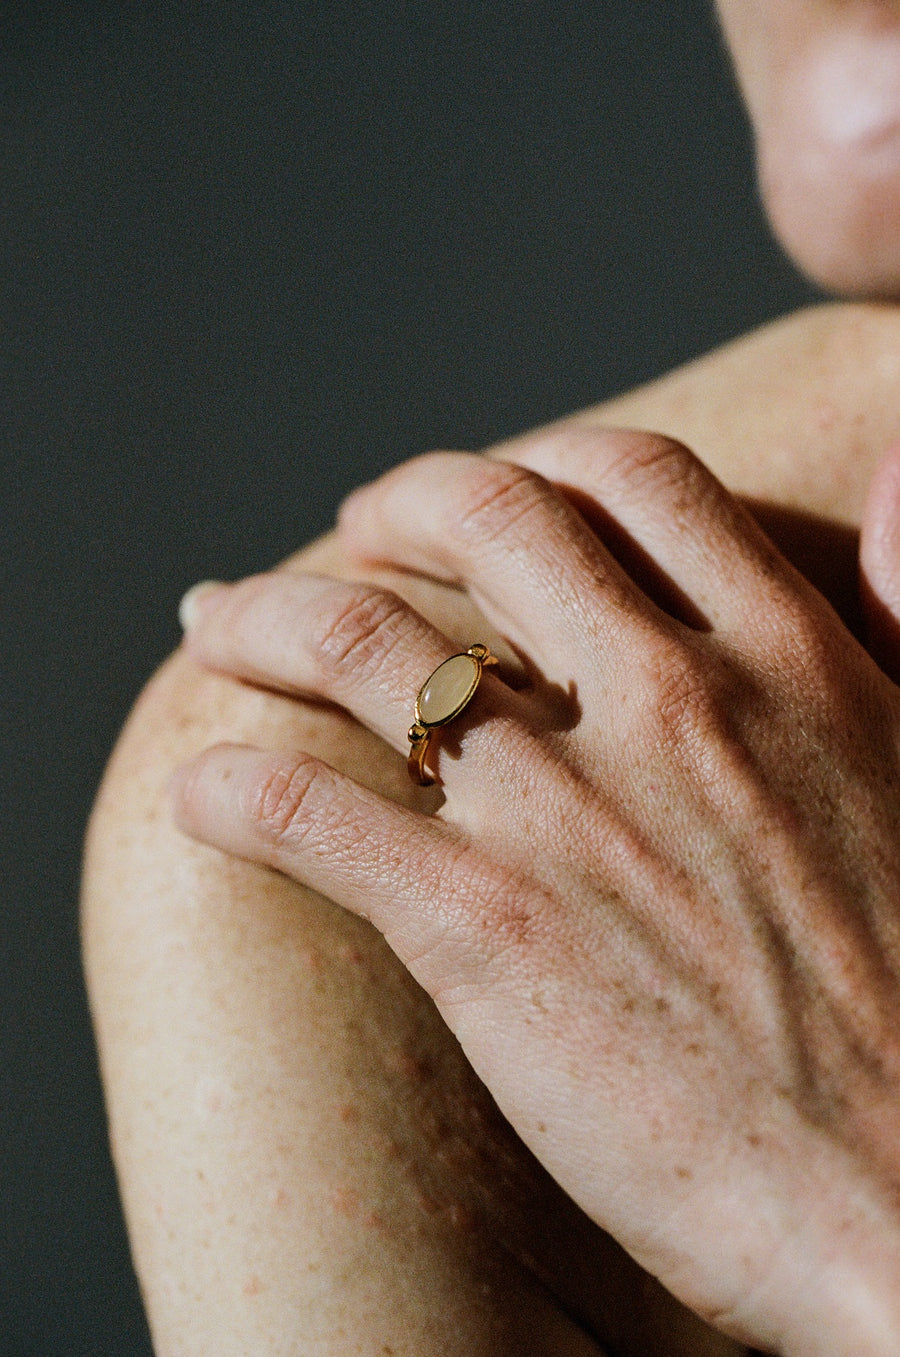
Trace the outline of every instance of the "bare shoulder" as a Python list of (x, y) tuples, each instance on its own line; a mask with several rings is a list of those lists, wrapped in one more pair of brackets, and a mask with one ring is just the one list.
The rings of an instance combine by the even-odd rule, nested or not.
[(650, 428), (680, 439), (693, 448), (728, 486), (742, 494), (851, 525), (857, 522), (871, 473), (884, 452), (900, 439), (900, 308), (885, 305), (836, 303), (803, 310), (749, 334), (645, 386), (573, 417), (579, 423)]

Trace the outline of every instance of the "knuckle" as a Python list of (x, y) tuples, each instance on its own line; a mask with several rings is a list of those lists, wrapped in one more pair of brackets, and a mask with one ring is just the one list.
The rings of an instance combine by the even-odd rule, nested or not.
[(781, 590), (775, 607), (771, 607), (765, 637), (770, 643), (766, 648), (766, 675), (777, 692), (790, 702), (802, 701), (810, 710), (841, 720), (854, 705), (854, 688), (857, 682), (852, 671), (848, 673), (843, 635), (838, 635), (830, 621), (805, 605), (802, 599), (786, 590)]
[(288, 762), (283, 761), (266, 770), (255, 787), (250, 790), (248, 811), (252, 824), (265, 843), (276, 849), (290, 846), (305, 836), (309, 829), (311, 800), (320, 778), (321, 767), (316, 760), (306, 755), (296, 755)]
[(453, 502), (447, 506), (452, 522), (452, 530), (463, 537), (500, 535), (506, 532), (523, 518), (528, 516), (547, 500), (548, 488), (543, 478), (525, 468), (508, 463), (484, 460), (476, 463), (465, 477), (461, 477), (453, 493)]
[(719, 493), (718, 483), (708, 473), (684, 444), (666, 436), (655, 434), (622, 433), (619, 446), (609, 468), (609, 477), (621, 480), (633, 494), (637, 489), (651, 497), (664, 496), (669, 513), (674, 515), (676, 522), (686, 518), (689, 510), (696, 511), (697, 505), (717, 497)]
[(366, 672), (379, 669), (392, 649), (407, 613), (407, 607), (398, 596), (387, 590), (364, 584), (339, 585), (321, 602), (312, 622), (312, 653), (321, 676), (326, 683), (330, 681), (338, 670), (344, 678), (357, 671)]
[(661, 478), (679, 480), (687, 467), (693, 466), (694, 458), (683, 443), (668, 436), (651, 432), (623, 431), (616, 437), (616, 450), (610, 460), (613, 469), (617, 468), (626, 473), (657, 475)]
[(718, 737), (726, 727), (729, 702), (728, 685), (722, 671), (710, 657), (698, 655), (692, 647), (675, 642), (659, 646), (647, 667), (647, 681), (642, 690), (643, 718), (649, 728), (653, 744), (664, 751), (683, 749), (701, 740), (708, 742)]

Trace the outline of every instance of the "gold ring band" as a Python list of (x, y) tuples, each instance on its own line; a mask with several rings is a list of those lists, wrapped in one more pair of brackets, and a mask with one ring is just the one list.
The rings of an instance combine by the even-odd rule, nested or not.
[(417, 785), (432, 786), (436, 779), (425, 769), (425, 760), (435, 732), (440, 727), (447, 725), (463, 712), (477, 691), (484, 666), (496, 664), (497, 660), (485, 645), (479, 643), (471, 646), (467, 651), (451, 656), (434, 670), (419, 690), (415, 705), (415, 720), (408, 732), (410, 747), (407, 764), (410, 777)]

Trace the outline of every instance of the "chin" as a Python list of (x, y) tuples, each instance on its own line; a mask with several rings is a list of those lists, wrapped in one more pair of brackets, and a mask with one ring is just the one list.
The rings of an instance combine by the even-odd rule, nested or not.
[(761, 104), (757, 121), (757, 154), (762, 195), (776, 235), (799, 266), (825, 289), (852, 296), (900, 297), (900, 7), (852, 5), (834, 12), (834, 20), (819, 33), (796, 43), (770, 87), (772, 96)]
[(759, 172), (761, 192), (773, 230), (785, 250), (804, 273), (826, 290), (844, 296), (900, 299), (900, 137), (896, 157), (887, 148), (874, 165), (864, 157), (836, 153), (833, 149), (810, 148), (803, 154), (794, 143), (788, 155), (761, 158)]

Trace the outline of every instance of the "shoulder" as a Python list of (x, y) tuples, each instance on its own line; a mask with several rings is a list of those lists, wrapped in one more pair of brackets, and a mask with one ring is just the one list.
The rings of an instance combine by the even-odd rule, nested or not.
[(740, 493), (849, 524), (857, 523), (872, 471), (886, 450), (900, 440), (900, 308), (876, 304), (834, 303), (803, 310), (753, 332), (641, 388), (575, 416), (577, 422), (653, 428), (689, 444), (729, 487)]

